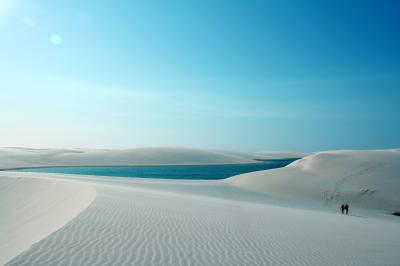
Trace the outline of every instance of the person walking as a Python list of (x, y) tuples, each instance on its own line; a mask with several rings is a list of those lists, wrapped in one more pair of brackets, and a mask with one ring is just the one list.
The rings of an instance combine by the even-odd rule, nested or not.
[(344, 206), (344, 210), (346, 215), (348, 215), (349, 209), (349, 205), (346, 203)]
[(343, 203), (340, 208), (341, 209), (341, 213), (344, 214), (345, 206)]

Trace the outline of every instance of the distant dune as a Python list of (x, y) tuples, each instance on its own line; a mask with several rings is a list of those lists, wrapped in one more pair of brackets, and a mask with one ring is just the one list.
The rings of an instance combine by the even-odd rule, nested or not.
[[(213, 150), (205, 150), (185, 148), (143, 148), (119, 150), (97, 149), (42, 149), (20, 148), (0, 148), (0, 169), (5, 169), (29, 167), (54, 166), (93, 166), (144, 165), (182, 165), (223, 164), (256, 163), (258, 158), (259, 160), (265, 157), (256, 154)], [(282, 155), (276, 154), (277, 158), (282, 158)], [(292, 157), (292, 155), (285, 153), (288, 157)]]
[(258, 159), (277, 159), (296, 158), (302, 158), (310, 154), (308, 154), (308, 153), (292, 151), (274, 151), (276, 152), (270, 151), (264, 151), (255, 153), (255, 154)]
[(381, 210), (391, 212), (400, 210), (400, 149), (391, 150), (344, 151), (329, 151), (316, 153), (296, 161), (284, 168), (244, 174), (229, 178), (225, 182), (235, 186), (241, 187), (260, 192), (287, 197), (318, 201), (327, 204), (338, 204), (342, 202), (349, 202), (351, 206)]

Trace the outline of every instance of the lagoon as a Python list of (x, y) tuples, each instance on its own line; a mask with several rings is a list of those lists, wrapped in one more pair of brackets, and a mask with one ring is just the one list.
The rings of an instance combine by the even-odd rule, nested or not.
[(157, 166), (95, 166), (73, 167), (55, 167), (37, 168), (21, 169), (15, 171), (30, 172), (55, 173), (84, 175), (107, 176), (138, 178), (150, 178), (173, 179), (211, 180), (224, 179), (235, 175), (257, 171), (284, 167), (297, 159), (281, 159), (279, 160), (264, 160), (259, 163), (249, 164), (235, 164), (213, 165), (179, 165)]

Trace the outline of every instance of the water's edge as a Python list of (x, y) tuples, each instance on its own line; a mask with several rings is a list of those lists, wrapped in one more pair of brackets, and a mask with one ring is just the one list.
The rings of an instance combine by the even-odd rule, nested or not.
[(257, 163), (241, 164), (220, 164), (178, 165), (121, 165), (101, 166), (97, 165), (91, 166), (57, 166), (25, 167), (9, 169), (1, 169), (0, 171), (35, 172), (71, 174), (85, 175), (108, 176), (136, 178), (149, 178), (172, 179), (214, 180), (227, 178), (239, 174), (256, 171), (273, 169), (287, 166), (289, 164), (298, 159), (298, 158), (281, 159), (261, 160)]

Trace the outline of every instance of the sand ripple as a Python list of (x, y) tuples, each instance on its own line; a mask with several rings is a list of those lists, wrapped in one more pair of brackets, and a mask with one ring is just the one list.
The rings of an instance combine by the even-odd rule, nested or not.
[[(217, 198), (197, 196), (153, 190), (139, 189), (132, 186), (125, 187), (98, 185), (96, 198), (92, 205), (71, 222), (10, 262), (6, 265), (67, 265), (71, 266), (86, 265), (270, 265), (397, 265), (399, 259), (397, 246), (400, 233), (398, 223), (386, 222), (383, 228), (381, 220), (367, 219), (313, 211), (296, 209)], [(381, 227), (379, 235), (375, 229)]]

